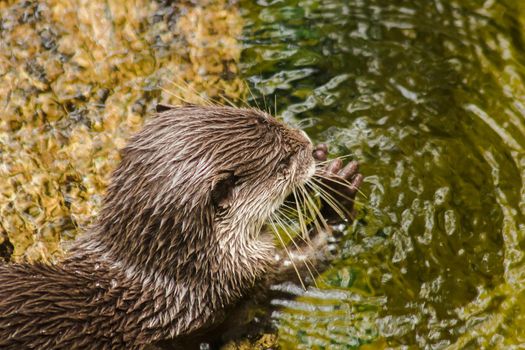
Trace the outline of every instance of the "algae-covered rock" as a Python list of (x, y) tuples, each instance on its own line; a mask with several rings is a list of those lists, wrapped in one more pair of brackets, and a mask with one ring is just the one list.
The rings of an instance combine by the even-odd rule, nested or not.
[(204, 3), (138, 0), (133, 2), (92, 0), (50, 0), (46, 1), (9, 1), (0, 3), (0, 215), (0, 242), (11, 242), (14, 249), (11, 260), (48, 260), (62, 253), (60, 241), (72, 239), (87, 226), (95, 216), (112, 170), (119, 161), (118, 150), (124, 146), (128, 137), (140, 128), (146, 115), (151, 114), (156, 103), (201, 102), (210, 98), (237, 99), (243, 95), (244, 85), (236, 75), (240, 49), (236, 40), (242, 28), (238, 9), (223, 0), (212, 0)]
[(249, 349), (258, 350), (265, 350), (278, 349), (278, 338), (276, 334), (263, 334), (257, 338), (253, 340), (245, 339), (234, 342), (234, 341), (228, 343), (221, 348), (223, 350), (251, 350)]

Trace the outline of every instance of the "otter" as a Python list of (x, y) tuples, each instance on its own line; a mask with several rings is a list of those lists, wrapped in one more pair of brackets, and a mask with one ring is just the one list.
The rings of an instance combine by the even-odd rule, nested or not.
[[(274, 272), (289, 269), (276, 256), (276, 248), (270, 235), (262, 231), (268, 218), (283, 202), (294, 188), (304, 183), (315, 174), (317, 159), (327, 158), (325, 146), (315, 148), (304, 132), (291, 128), (260, 110), (225, 107), (173, 106), (158, 105), (156, 117), (150, 119), (121, 152), (121, 163), (114, 172), (97, 220), (70, 248), (63, 260), (52, 265), (19, 263), (0, 266), (0, 349), (139, 349), (161, 340), (189, 334), (220, 320), (226, 309)], [(340, 161), (329, 163), (326, 171), (352, 181), (355, 190), (363, 179), (353, 163), (343, 169)]]

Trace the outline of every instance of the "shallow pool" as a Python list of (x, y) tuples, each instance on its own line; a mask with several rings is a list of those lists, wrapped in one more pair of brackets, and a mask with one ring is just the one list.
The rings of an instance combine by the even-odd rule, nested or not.
[(507, 349), (525, 345), (525, 266), (523, 260), (525, 225), (525, 116), (524, 51), (525, 7), (518, 1), (273, 0), (240, 1), (245, 24), (243, 40), (242, 71), (255, 95), (251, 102), (280, 115), (288, 122), (302, 126), (318, 142), (328, 142), (336, 155), (350, 154), (361, 163), (366, 179), (362, 189), (366, 196), (359, 197), (361, 217), (346, 233), (336, 259), (318, 280), (319, 286), (292, 300), (273, 300), (285, 308), (273, 314), (282, 348), (323, 349), (383, 348), (410, 349)]

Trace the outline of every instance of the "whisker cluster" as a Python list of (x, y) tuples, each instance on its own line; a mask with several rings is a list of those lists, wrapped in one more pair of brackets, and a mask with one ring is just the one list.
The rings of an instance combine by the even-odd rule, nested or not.
[(223, 107), (228, 106), (235, 108), (241, 108), (252, 109), (254, 108), (247, 98), (246, 91), (258, 110), (262, 110), (269, 114), (274, 116), (279, 119), (277, 112), (277, 94), (274, 94), (274, 99), (273, 106), (267, 103), (267, 96), (263, 93), (259, 91), (261, 97), (263, 102), (263, 106), (259, 105), (257, 97), (248, 83), (244, 81), (241, 87), (243, 91), (242, 95), (233, 100), (224, 93), (217, 93), (216, 98), (198, 91), (193, 85), (186, 81), (177, 81), (162, 77), (160, 82), (156, 87), (172, 98), (176, 99), (176, 103), (180, 103), (190, 105), (197, 103), (206, 106), (219, 106)]
[[(305, 250), (316, 251), (311, 242), (310, 232), (318, 233), (330, 231), (330, 226), (323, 213), (323, 206), (329, 206), (343, 222), (353, 214), (341, 203), (342, 199), (354, 203), (365, 204), (356, 200), (349, 194), (344, 193), (344, 188), (361, 194), (366, 198), (364, 194), (350, 182), (343, 178), (336, 175), (329, 175), (324, 168), (327, 163), (334, 160), (330, 160), (316, 163), (316, 173), (303, 184), (294, 188), (291, 194), (283, 204), (271, 215), (269, 223), (288, 257), (289, 261), (293, 266), (302, 287), (306, 290), (306, 285), (300, 273), (297, 264), (302, 262), (317, 287), (317, 277), (321, 275)], [(288, 249), (291, 243), (295, 249)], [(343, 159), (349, 156), (343, 156), (338, 159)]]

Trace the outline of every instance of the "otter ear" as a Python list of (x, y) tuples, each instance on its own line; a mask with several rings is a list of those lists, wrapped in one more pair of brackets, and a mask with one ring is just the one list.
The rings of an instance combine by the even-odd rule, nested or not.
[(220, 175), (213, 181), (211, 193), (211, 201), (215, 207), (223, 209), (229, 206), (231, 201), (232, 197), (233, 190), (237, 181), (237, 177), (235, 176), (233, 172), (225, 172)]
[(157, 113), (161, 113), (172, 109), (177, 107), (165, 104), (160, 103), (156, 105), (156, 111)]
[(195, 107), (198, 105), (190, 103), (185, 103), (179, 106), (170, 105), (161, 103), (160, 103), (156, 105), (156, 112), (159, 113), (165, 112), (170, 110), (185, 107)]

